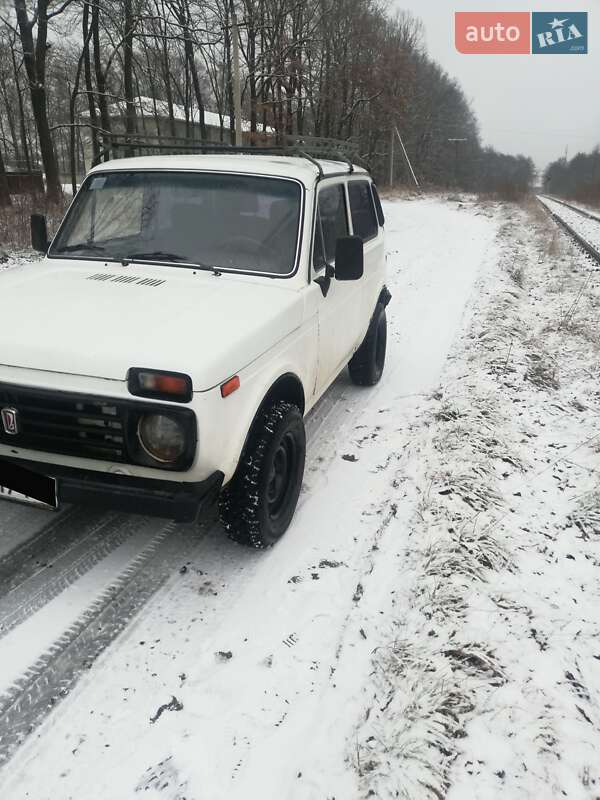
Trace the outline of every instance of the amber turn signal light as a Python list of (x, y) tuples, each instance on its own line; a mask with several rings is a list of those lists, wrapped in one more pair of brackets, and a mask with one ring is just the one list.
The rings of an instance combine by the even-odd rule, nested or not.
[(236, 375), (221, 385), (221, 397), (225, 398), (240, 388), (240, 378)]
[(190, 377), (182, 373), (166, 372), (161, 372), (140, 368), (130, 368), (128, 375), (128, 386), (131, 394), (148, 398), (169, 400), (177, 402), (189, 402), (192, 398), (192, 382)]

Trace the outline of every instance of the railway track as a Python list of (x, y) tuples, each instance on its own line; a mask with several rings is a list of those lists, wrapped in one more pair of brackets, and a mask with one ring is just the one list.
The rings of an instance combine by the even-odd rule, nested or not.
[[(544, 208), (551, 216), (569, 235), (576, 243), (596, 264), (596, 268), (600, 270), (600, 217), (586, 210), (565, 201), (543, 195), (538, 195), (538, 200)], [(561, 213), (561, 207), (567, 210)]]
[(561, 199), (550, 196), (544, 195), (540, 195), (540, 197), (550, 200), (574, 211), (592, 220), (600, 222), (600, 214), (594, 214), (594, 213)]

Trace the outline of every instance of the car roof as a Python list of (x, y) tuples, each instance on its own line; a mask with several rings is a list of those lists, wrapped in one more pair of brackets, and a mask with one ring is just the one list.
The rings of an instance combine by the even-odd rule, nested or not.
[[(240, 173), (248, 173), (259, 175), (294, 178), (309, 186), (313, 186), (318, 175), (316, 163), (308, 158), (292, 156), (238, 154), (215, 154), (146, 156), (118, 159), (103, 163), (91, 170), (92, 173), (121, 170), (139, 170), (206, 171)], [(324, 177), (341, 173), (350, 173), (349, 162), (317, 159)], [(366, 169), (353, 164), (352, 174), (369, 175)]]

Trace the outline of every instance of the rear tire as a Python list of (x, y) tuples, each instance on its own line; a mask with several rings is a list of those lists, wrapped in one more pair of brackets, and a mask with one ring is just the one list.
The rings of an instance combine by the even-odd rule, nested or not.
[(385, 363), (387, 340), (387, 325), (385, 307), (379, 302), (372, 318), (366, 335), (362, 343), (348, 364), (351, 379), (355, 384), (363, 386), (372, 386), (378, 383), (382, 375)]
[(235, 475), (221, 493), (219, 501), (220, 518), (230, 538), (239, 543), (257, 548), (270, 547), (283, 536), (291, 521), (295, 510), (303, 479), (306, 444), (305, 431), (302, 415), (297, 406), (285, 401), (277, 401), (263, 410), (255, 422), (251, 431)]

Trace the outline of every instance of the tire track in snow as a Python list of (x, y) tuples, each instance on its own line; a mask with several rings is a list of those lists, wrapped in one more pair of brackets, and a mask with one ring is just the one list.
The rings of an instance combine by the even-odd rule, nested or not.
[(80, 529), (80, 516), (74, 515), (68, 520), (64, 532), (74, 540), (73, 545), (0, 598), (0, 639), (80, 578), (127, 539), (148, 525), (148, 518), (140, 517), (128, 518), (121, 515), (105, 514), (88, 531)]
[(38, 570), (45, 563), (50, 561), (66, 548), (77, 534), (76, 529), (70, 527), (70, 522), (75, 514), (79, 518), (90, 517), (90, 513), (74, 507), (70, 507), (34, 531), (32, 535), (0, 558), (0, 598), (9, 592), (17, 585)]
[(134, 616), (160, 588), (174, 571), (196, 546), (205, 532), (195, 526), (166, 523), (129, 566), (103, 592), (6, 693), (0, 700), (0, 764), (5, 763), (24, 738), (36, 728), (59, 701), (68, 694), (80, 677), (123, 630)]
[(72, 507), (58, 519), (45, 526), (36, 534), (0, 561), (0, 609), (4, 598), (19, 589), (21, 585), (32, 579), (42, 575), (51, 581), (52, 575), (50, 570), (58, 560), (66, 558), (71, 551), (92, 536), (97, 529), (107, 524), (114, 518), (115, 514), (108, 515), (104, 512), (93, 512), (82, 507)]
[(7, 560), (13, 559), (28, 543), (58, 524), (68, 516), (74, 510), (72, 506), (66, 505), (57, 511), (52, 511), (43, 508), (12, 501), (6, 501), (6, 495), (0, 494), (0, 577), (2, 576), (1, 565)]

